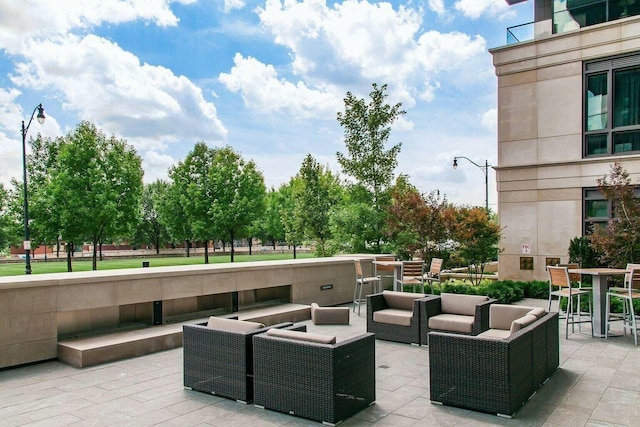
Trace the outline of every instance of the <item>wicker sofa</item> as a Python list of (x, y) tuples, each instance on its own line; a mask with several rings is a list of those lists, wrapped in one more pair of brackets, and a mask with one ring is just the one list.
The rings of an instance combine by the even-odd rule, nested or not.
[(517, 411), (555, 371), (559, 364), (559, 347), (558, 314), (545, 312), (531, 322), (522, 320), (523, 316), (512, 321), (519, 324), (506, 331), (502, 329), (490, 329), (478, 336), (441, 332), (429, 332), (430, 393), (432, 402), (510, 417), (514, 415)]
[(255, 405), (258, 406), (333, 425), (353, 415), (366, 408), (375, 401), (375, 339), (373, 334), (365, 334), (335, 343), (335, 337), (291, 331), (273, 330), (254, 336)]
[(424, 327), (426, 323), (426, 302), (432, 299), (439, 299), (439, 297), (432, 295), (384, 290), (382, 293), (367, 295), (367, 332), (374, 333), (377, 339), (406, 343), (419, 344), (426, 344), (428, 330)]
[(212, 317), (207, 323), (183, 325), (183, 373), (184, 387), (197, 391), (214, 394), (233, 399), (245, 403), (253, 400), (253, 344), (252, 339), (254, 335), (266, 332), (269, 328), (294, 328), (293, 323), (288, 322), (266, 327), (259, 323)]

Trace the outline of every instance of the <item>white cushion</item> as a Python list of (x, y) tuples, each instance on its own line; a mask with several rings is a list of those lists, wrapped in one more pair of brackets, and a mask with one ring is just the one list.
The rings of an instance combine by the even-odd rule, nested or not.
[(516, 332), (539, 319), (534, 315), (528, 314), (526, 315), (513, 321), (511, 325), (510, 332), (512, 333)]
[(476, 305), (488, 301), (488, 296), (469, 295), (461, 294), (441, 293), (441, 312), (444, 313), (457, 314), (471, 316), (475, 316)]
[(279, 337), (298, 340), (302, 341), (319, 343), (326, 344), (336, 344), (336, 336), (329, 336), (290, 330), (282, 329), (271, 328), (265, 333), (270, 336)]
[(207, 327), (212, 329), (229, 332), (248, 332), (262, 328), (266, 325), (254, 322), (237, 320), (233, 319), (228, 319), (219, 317), (211, 316), (207, 324)]

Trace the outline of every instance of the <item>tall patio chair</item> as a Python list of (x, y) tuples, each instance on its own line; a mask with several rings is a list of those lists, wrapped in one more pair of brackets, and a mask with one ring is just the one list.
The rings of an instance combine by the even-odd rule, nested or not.
[(372, 293), (376, 293), (380, 292), (379, 287), (381, 281), (379, 276), (373, 276), (365, 277), (363, 273), (361, 262), (358, 258), (354, 260), (355, 265), (356, 279), (354, 291), (353, 306), (353, 312), (356, 313), (356, 305), (358, 308), (357, 314), (360, 316), (360, 306), (364, 303), (366, 303), (366, 294), (363, 300), (362, 294), (362, 290), (363, 286), (372, 285)]
[[(572, 332), (575, 332), (575, 324), (591, 323), (591, 334), (593, 338), (593, 317), (591, 297), (591, 291), (581, 289), (571, 281), (567, 267), (547, 266), (549, 281), (549, 306), (548, 311), (551, 311), (551, 301), (553, 296), (558, 297), (558, 312), (560, 312), (560, 306), (563, 298), (567, 298), (567, 307), (565, 316), (566, 320), (565, 327), (565, 338), (568, 339), (568, 330), (570, 323), (572, 327)], [(588, 298), (588, 319), (584, 319), (578, 307), (577, 314), (573, 307), (582, 295)]]
[(404, 286), (409, 284), (412, 288), (412, 292), (416, 292), (416, 287), (421, 294), (424, 290), (424, 261), (420, 260), (402, 261), (401, 275), (397, 280), (397, 284), (400, 290), (404, 292)]
[[(621, 288), (615, 287), (610, 288), (606, 295), (606, 320), (607, 324), (605, 330), (605, 338), (608, 338), (609, 329), (612, 321), (623, 321), (623, 334), (626, 335), (627, 330), (634, 335), (634, 344), (638, 346), (638, 328), (633, 305), (633, 301), (640, 298), (640, 266), (636, 268), (631, 268), (629, 273), (625, 275), (624, 287)], [(611, 298), (620, 298), (623, 304), (622, 313), (611, 314)]]
[[(380, 286), (379, 293), (384, 289), (384, 279), (389, 279), (392, 283), (395, 273), (395, 266), (391, 265), (388, 266), (384, 265), (375, 264), (374, 275), (380, 277)], [(396, 261), (395, 256), (376, 256), (375, 261)]]
[(443, 260), (439, 258), (432, 258), (430, 265), (429, 271), (423, 275), (423, 280), (429, 283), (431, 287), (431, 293), (434, 294), (434, 282), (437, 283), (441, 291), (441, 280), (440, 275), (442, 267)]

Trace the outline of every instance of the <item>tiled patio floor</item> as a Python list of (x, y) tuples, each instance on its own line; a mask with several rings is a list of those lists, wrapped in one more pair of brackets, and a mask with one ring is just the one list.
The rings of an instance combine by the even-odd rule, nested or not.
[[(528, 426), (640, 426), (640, 350), (634, 346), (632, 337), (617, 337), (606, 340), (575, 333), (565, 341), (562, 328), (561, 333), (561, 367), (512, 420), (430, 403), (428, 376), (428, 348), (381, 341), (376, 342), (377, 375), (377, 400), (375, 404), (341, 424), (345, 426), (410, 426), (459, 426), (482, 425)], [(75, 368), (53, 361), (0, 371), (0, 426), (38, 425), (47, 426), (146, 426), (150, 425), (189, 426), (291, 426), (320, 425), (310, 421), (221, 398), (184, 389), (182, 385), (182, 348), (84, 369)], [(307, 321), (309, 331), (342, 337), (356, 335), (366, 330), (365, 312), (359, 317), (352, 313), (351, 326), (315, 326)], [(525, 305), (544, 306), (544, 301), (523, 301)]]

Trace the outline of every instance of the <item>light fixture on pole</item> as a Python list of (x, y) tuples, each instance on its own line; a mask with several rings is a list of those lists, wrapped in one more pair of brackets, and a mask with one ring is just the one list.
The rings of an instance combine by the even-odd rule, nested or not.
[(22, 131), (23, 169), (23, 182), (24, 210), (23, 214), (24, 226), (24, 242), (25, 258), (26, 262), (25, 271), (27, 275), (31, 274), (31, 266), (30, 257), (31, 247), (29, 233), (29, 227), (28, 204), (27, 181), (26, 145), (26, 135), (37, 110), (38, 113), (36, 117), (39, 123), (43, 124), (45, 120), (44, 109), (40, 103), (33, 111), (26, 127), (23, 119), (21, 131)]
[(485, 160), (485, 166), (476, 163), (470, 159), (464, 156), (456, 156), (454, 158), (452, 166), (455, 171), (458, 166), (457, 159), (465, 159), (474, 165), (482, 170), (485, 176), (485, 208), (487, 212), (489, 212), (488, 197), (488, 169), (492, 165), (489, 165), (487, 160)]

